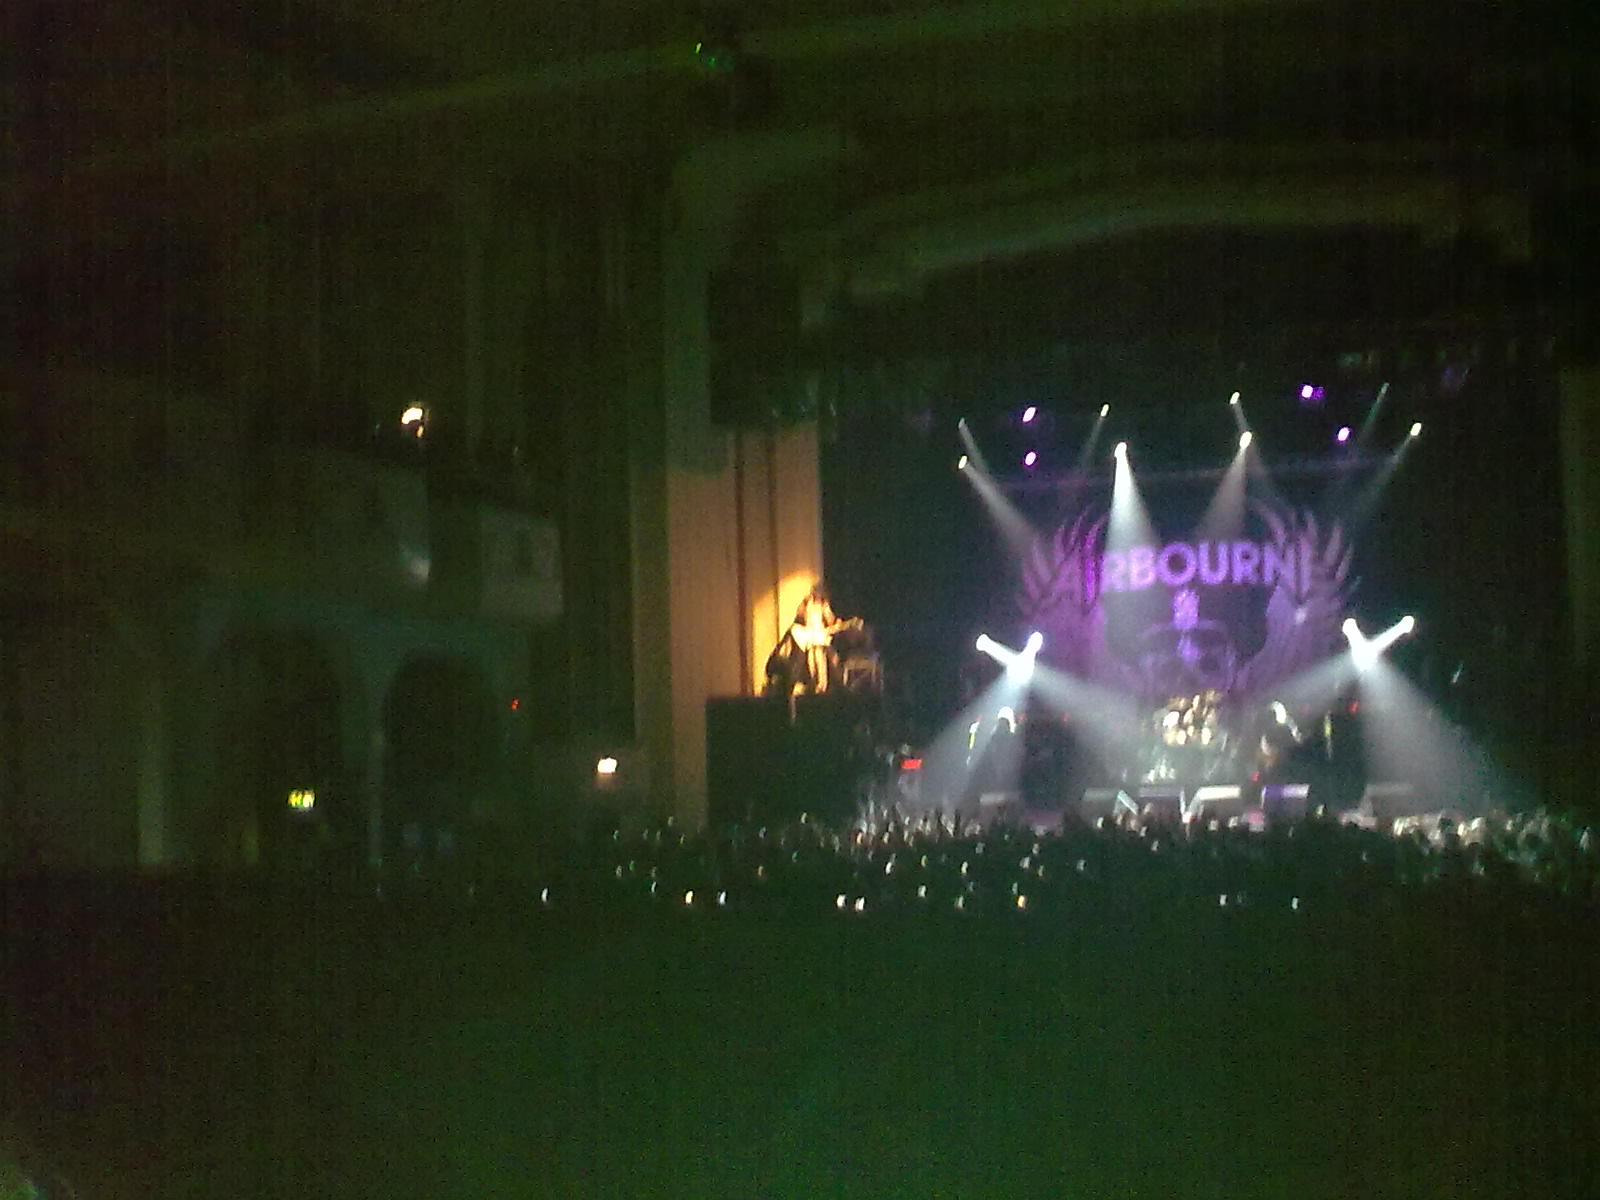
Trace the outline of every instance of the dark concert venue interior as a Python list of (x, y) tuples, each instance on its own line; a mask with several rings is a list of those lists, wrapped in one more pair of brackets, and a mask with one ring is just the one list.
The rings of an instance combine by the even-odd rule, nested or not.
[(0, 1200), (491, 1197), (1597, 1197), (1600, 1187), (1600, 288), (1600, 20), (1583, 4), (1334, 0), (772, 0), (684, 4), (378, 0), (12, 0), (0, 65), (0, 997)]

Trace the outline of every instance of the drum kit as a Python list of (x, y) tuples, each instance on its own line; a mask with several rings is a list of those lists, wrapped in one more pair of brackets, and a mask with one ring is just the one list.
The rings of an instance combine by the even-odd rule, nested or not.
[(1149, 751), (1143, 783), (1211, 783), (1225, 779), (1234, 765), (1234, 739), (1222, 719), (1220, 691), (1208, 690), (1190, 696), (1173, 696), (1150, 717)]

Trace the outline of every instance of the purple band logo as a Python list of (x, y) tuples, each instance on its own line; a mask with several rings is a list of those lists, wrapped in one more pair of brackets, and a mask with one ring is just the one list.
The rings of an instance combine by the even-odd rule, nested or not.
[(1124, 550), (1106, 552), (1100, 559), (1100, 578), (1106, 591), (1136, 591), (1158, 584), (1175, 589), (1195, 583), (1209, 587), (1229, 583), (1236, 586), (1273, 585), (1284, 580), (1298, 593), (1306, 576), (1302, 563), (1304, 547), (1298, 544), (1284, 546), (1243, 541), (1199, 542), (1171, 542), (1159, 548), (1140, 544)]
[(1024, 561), (1019, 603), (1028, 624), (1044, 633), (1047, 660), (1081, 678), (1149, 702), (1210, 690), (1240, 699), (1262, 697), (1341, 647), (1340, 626), (1353, 585), (1349, 578), (1351, 550), (1338, 524), (1321, 525), (1313, 514), (1255, 500), (1249, 507), (1255, 535), (1225, 539), (1195, 537), (1107, 548), (1108, 515), (1103, 509), (1082, 511), (1036, 542)]

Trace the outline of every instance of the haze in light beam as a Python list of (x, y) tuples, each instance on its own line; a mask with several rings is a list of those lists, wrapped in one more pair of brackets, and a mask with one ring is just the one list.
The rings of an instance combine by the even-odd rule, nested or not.
[(1451, 721), (1391, 663), (1379, 659), (1361, 675), (1359, 683), (1361, 728), (1368, 761), (1368, 778), (1374, 781), (1410, 783), (1426, 811), (1444, 807), (1472, 818), (1495, 809), (1508, 810), (1525, 806), (1528, 791), (1486, 753), (1461, 726)]
[(1128, 455), (1116, 455), (1111, 510), (1108, 522), (1106, 544), (1107, 550), (1122, 549), (1135, 545), (1156, 543), (1157, 537), (1146, 506), (1140, 493)]

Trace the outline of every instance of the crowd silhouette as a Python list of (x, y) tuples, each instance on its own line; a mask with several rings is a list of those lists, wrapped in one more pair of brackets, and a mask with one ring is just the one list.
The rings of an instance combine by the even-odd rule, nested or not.
[(1282, 907), (1294, 911), (1332, 905), (1398, 904), (1421, 892), (1493, 903), (1561, 901), (1587, 905), (1600, 901), (1600, 837), (1576, 817), (1542, 809), (1461, 819), (1444, 812), (1380, 822), (1316, 811), (1303, 817), (1263, 823), (1239, 816), (1172, 823), (1130, 813), (1038, 829), (1021, 822), (982, 824), (941, 815), (878, 811), (844, 828), (806, 816), (783, 825), (690, 832), (671, 819), (641, 830), (613, 830), (591, 843), (584, 854), (540, 876), (539, 904), (638, 903), (706, 910), (785, 913), (1024, 915), (1116, 904), (1204, 904), (1221, 908)]

